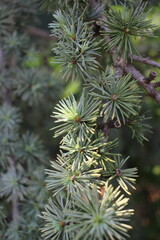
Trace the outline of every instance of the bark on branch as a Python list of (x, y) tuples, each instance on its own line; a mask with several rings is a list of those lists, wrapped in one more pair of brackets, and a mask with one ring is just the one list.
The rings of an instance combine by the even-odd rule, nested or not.
[(160, 63), (157, 62), (149, 59), (148, 57), (146, 58), (141, 57), (139, 56), (133, 55), (132, 57), (133, 61), (139, 62), (144, 64), (152, 66), (158, 68), (160, 68)]
[(146, 79), (134, 66), (125, 64), (123, 67), (124, 67), (124, 71), (127, 73), (130, 73), (133, 77), (133, 78), (137, 80), (138, 84), (144, 88), (148, 94), (150, 96), (154, 99), (159, 103), (160, 103), (160, 92), (159, 92), (154, 88), (159, 87), (154, 83), (146, 83)]

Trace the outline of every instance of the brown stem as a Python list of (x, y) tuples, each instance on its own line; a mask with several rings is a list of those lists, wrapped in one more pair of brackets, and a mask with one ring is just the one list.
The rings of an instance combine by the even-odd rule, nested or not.
[(28, 26), (26, 29), (26, 31), (29, 35), (34, 36), (36, 37), (45, 39), (50, 40), (54, 38), (55, 37), (50, 36), (50, 33), (48, 31), (40, 29), (36, 27), (32, 26)]
[[(13, 200), (12, 198), (12, 219), (13, 221), (17, 221), (19, 217), (19, 213), (18, 200), (17, 196), (15, 196)], [(14, 156), (8, 156), (9, 169), (14, 169), (12, 170), (16, 171), (15, 161)]]
[(105, 124), (103, 128), (104, 138), (103, 137), (103, 142), (107, 142), (107, 140), (109, 136), (111, 128), (109, 125)]
[(160, 82), (158, 82), (151, 84), (155, 87), (154, 88), (160, 87)]
[[(101, 129), (103, 131), (104, 135), (103, 142), (107, 142), (108, 138), (110, 134), (111, 129), (116, 128), (116, 129), (121, 128), (124, 124), (119, 123), (116, 119), (114, 120), (110, 120), (107, 122), (102, 122), (97, 124), (97, 129)], [(126, 121), (126, 125), (129, 124), (129, 119), (127, 123)]]
[(130, 73), (133, 77), (133, 78), (137, 80), (138, 84), (144, 88), (148, 94), (150, 96), (154, 99), (159, 103), (160, 103), (160, 92), (158, 92), (155, 88), (155, 84), (150, 83), (146, 83), (145, 80), (146, 79), (134, 66), (125, 64), (124, 63), (123, 67), (126, 73)]
[(139, 56), (133, 55), (132, 58), (134, 61), (149, 65), (155, 67), (160, 68), (160, 63), (157, 62), (149, 59), (150, 58), (144, 58)]
[(13, 221), (17, 221), (19, 218), (19, 213), (18, 200), (16, 196), (12, 201), (12, 217)]
[(3, 71), (4, 67), (4, 58), (2, 49), (0, 49), (0, 71)]
[(157, 77), (157, 73), (154, 71), (152, 71), (152, 73), (151, 71), (149, 75), (146, 79), (145, 77), (145, 82), (148, 83), (149, 83), (155, 79)]

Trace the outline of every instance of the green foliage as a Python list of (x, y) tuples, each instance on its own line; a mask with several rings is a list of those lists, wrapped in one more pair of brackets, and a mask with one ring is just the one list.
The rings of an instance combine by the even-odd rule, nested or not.
[(106, 19), (103, 19), (103, 21), (102, 25), (104, 29), (103, 34), (109, 38), (107, 49), (108, 50), (114, 49), (116, 55), (118, 55), (125, 59), (127, 62), (128, 55), (129, 53), (132, 59), (133, 52), (134, 53), (140, 54), (139, 53), (134, 44), (132, 38), (135, 37), (149, 37), (153, 36), (152, 32), (155, 27), (150, 20), (147, 19), (147, 14), (148, 16), (149, 12), (145, 12), (146, 4), (147, 3), (144, 3), (140, 0), (134, 7), (134, 2), (127, 4), (127, 0), (122, 6), (121, 10), (118, 8), (111, 7), (109, 11), (105, 14)]
[(76, 8), (72, 8), (74, 9), (67, 12), (57, 11), (54, 15), (55, 21), (49, 25), (51, 29), (52, 36), (58, 37), (59, 41), (56, 47), (53, 48), (53, 51), (56, 55), (56, 62), (61, 64), (63, 73), (63, 78), (67, 80), (70, 79), (75, 80), (81, 77), (85, 80), (85, 79), (90, 77), (92, 70), (92, 72), (99, 68), (99, 63), (97, 60), (97, 56), (100, 56), (100, 42), (95, 40), (93, 36), (93, 28), (89, 22), (85, 22), (83, 16), (80, 16), (76, 13), (78, 12)]
[(19, 129), (19, 125), (21, 122), (22, 121), (20, 112), (18, 111), (20, 110), (7, 104), (4, 104), (0, 109), (0, 127), (1, 131), (7, 131), (5, 132), (10, 133), (12, 131), (17, 129), (18, 127)]
[(134, 189), (135, 189), (134, 185), (136, 180), (135, 179), (137, 176), (138, 178), (137, 172), (137, 168), (126, 168), (124, 169), (122, 168), (124, 164), (125, 164), (129, 157), (125, 158), (127, 159), (122, 159), (119, 157), (117, 157), (114, 162), (108, 162), (108, 163), (106, 167), (107, 170), (103, 172), (104, 176), (111, 176), (110, 180), (116, 178), (117, 181), (119, 185), (126, 193), (130, 195), (130, 193), (128, 189), (128, 186)]
[(6, 71), (2, 73), (1, 72), (0, 81), (0, 92), (2, 96), (3, 92), (5, 92), (5, 89), (12, 89), (13, 85), (13, 82), (11, 80), (12, 78), (11, 77), (12, 73), (9, 71), (6, 72)]
[[(31, 3), (34, 4), (34, 3), (33, 2), (32, 0), (25, 1), (25, 0), (18, 1), (20, 0), (14, 0), (10, 2), (11, 1), (5, 0), (1, 0), (0, 15), (0, 23), (1, 27), (0, 34), (2, 36), (0, 40), (0, 42), (4, 44), (6, 39), (5, 37), (10, 37), (13, 33), (15, 29), (20, 31), (19, 27), (24, 27), (24, 26), (28, 21), (28, 16), (30, 21), (33, 17), (33, 13), (34, 15), (36, 11), (34, 5), (33, 6), (32, 8), (30, 7)], [(22, 22), (20, 24), (20, 18)]]
[[(126, 239), (131, 228), (128, 222), (134, 210), (127, 208), (128, 200), (123, 194), (131, 194), (130, 190), (134, 189), (137, 175), (137, 168), (125, 163), (130, 159), (122, 156), (114, 150), (122, 143), (113, 137), (108, 136), (114, 127), (118, 133), (118, 128), (126, 126), (132, 130), (132, 135), (141, 143), (146, 140), (145, 133), (150, 130), (148, 124), (144, 121), (149, 119), (140, 113), (142, 93), (134, 80), (128, 75), (118, 76), (117, 72), (112, 74), (106, 65), (111, 61), (104, 50), (104, 42), (109, 53), (114, 51), (113, 62), (121, 61), (127, 62), (129, 54), (131, 59), (134, 52), (138, 52), (134, 44), (134, 38), (153, 36), (154, 25), (147, 18), (149, 12), (145, 13), (146, 4), (141, 1), (127, 1), (121, 6), (111, 5), (112, 1), (100, 0), (95, 7), (91, 7), (88, 1), (80, 0), (43, 0), (27, 0), (1, 0), (0, 7), (0, 90), (0, 187), (0, 240), (39, 240), (43, 239), (76, 240), (94, 239), (92, 240)], [(48, 155), (39, 136), (43, 136), (48, 149), (48, 141), (43, 131), (44, 127), (49, 128), (50, 123), (44, 119), (49, 113), (52, 104), (56, 104), (61, 91), (61, 86), (65, 85), (61, 80), (62, 76), (58, 72), (61, 68), (65, 80), (85, 80), (85, 89), (79, 99), (74, 97), (72, 93), (57, 104), (52, 116), (55, 120), (55, 124), (52, 129), (55, 130), (54, 137), (63, 136), (60, 145), (60, 152), (55, 161), (52, 155), (51, 169), (48, 165)], [(39, 26), (45, 24), (46, 16), (40, 13), (39, 22), (36, 23), (37, 11), (37, 4), (53, 14), (53, 22), (49, 25), (52, 37), (49, 41), (47, 32), (39, 31), (33, 27), (35, 23)], [(54, 56), (49, 58), (47, 48), (54, 39), (53, 50)], [(42, 35), (44, 40), (36, 38), (36, 34)], [(119, 149), (127, 155), (128, 145), (125, 150)], [(77, 81), (78, 92), (82, 85)], [(50, 64), (49, 59), (55, 60), (55, 64)], [(56, 148), (51, 148), (53, 155)], [(35, 34), (35, 37), (30, 37), (29, 34)], [(53, 197), (49, 197), (48, 189)], [(38, 135), (33, 132), (35, 127)], [(66, 86), (69, 89), (70, 83)], [(101, 17), (104, 12), (105, 17)], [(57, 63), (61, 65), (57, 67)]]
[(17, 222), (13, 222), (11, 223), (10, 224), (10, 225), (8, 229), (5, 234), (5, 237), (9, 240), (13, 239), (18, 240), (20, 240), (21, 235), (22, 237), (22, 232), (21, 228), (20, 228), (18, 223)]
[(4, 47), (4, 51), (6, 54), (16, 52), (17, 58), (20, 57), (21, 51), (26, 52), (28, 47), (28, 36), (26, 34), (20, 35), (19, 36), (17, 32), (13, 32), (12, 35), (6, 37)]
[(149, 130), (151, 129), (151, 126), (145, 122), (149, 119), (150, 119), (150, 117), (146, 117), (144, 113), (144, 115), (139, 114), (136, 118), (133, 117), (129, 123), (128, 125), (129, 127), (132, 131), (132, 138), (136, 138), (138, 142), (142, 145), (144, 140), (148, 141), (148, 140), (145, 136), (146, 133), (149, 132), (151, 133), (153, 131)]
[(106, 102), (103, 104), (102, 113), (100, 113), (104, 116), (104, 120), (106, 121), (110, 119), (111, 120), (117, 119), (115, 120), (117, 120), (119, 124), (124, 123), (124, 124), (131, 114), (134, 115), (138, 115), (138, 111), (140, 107), (140, 97), (141, 99), (140, 91), (134, 80), (131, 80), (131, 76), (127, 75), (119, 79), (118, 79), (114, 76), (110, 75), (103, 78), (105, 79), (98, 83), (93, 83), (94, 90), (98, 90), (97, 91), (92, 93), (93, 96)]
[(42, 144), (41, 140), (39, 140), (38, 136), (32, 133), (26, 132), (26, 134), (23, 134), (21, 139), (19, 141), (18, 148), (16, 154), (17, 159), (26, 166), (29, 171), (31, 171), (33, 170), (33, 166), (36, 166), (37, 162), (41, 162), (45, 163), (47, 154)]
[(18, 81), (15, 82), (15, 86), (16, 90), (15, 93), (16, 95), (21, 97), (21, 99), (29, 104), (29, 105), (36, 104), (43, 101), (43, 98), (47, 92), (49, 88), (49, 85), (51, 78), (47, 71), (43, 70), (31, 69), (25, 69), (20, 72), (18, 77)]
[(0, 184), (1, 182), (1, 191), (0, 196), (5, 196), (7, 197), (7, 201), (10, 201), (14, 199), (18, 199), (23, 200), (27, 193), (26, 190), (27, 179), (24, 176), (24, 169), (21, 167), (23, 166), (18, 165), (16, 170), (16, 172), (14, 168), (10, 168), (7, 172), (1, 175)]
[[(38, 166), (32, 173), (32, 175), (30, 180), (30, 184), (27, 189), (28, 192), (30, 196), (30, 198), (36, 199), (37, 202), (36, 203), (32, 200), (31, 199), (31, 204), (35, 205), (35, 209), (37, 209), (38, 204), (40, 206), (39, 208), (43, 206), (43, 202), (46, 198), (47, 193), (45, 179), (46, 181), (45, 171), (44, 166)], [(29, 207), (26, 212), (25, 214), (31, 213), (30, 215), (32, 215), (32, 209), (34, 210), (34, 208)], [(25, 204), (27, 205), (26, 202)]]
[(37, 230), (39, 226), (35, 221), (35, 218), (33, 222), (31, 219), (31, 218), (29, 219), (25, 219), (28, 221), (22, 220), (24, 219), (19, 219), (19, 221), (14, 221), (10, 223), (9, 227), (6, 232), (4, 237), (3, 240), (6, 239), (10, 240), (14, 239), (16, 240), (20, 240), (24, 238), (25, 235), (27, 240), (40, 240), (42, 239), (39, 234), (38, 236), (38, 232)]
[[(57, 161), (51, 161), (51, 169), (46, 170), (48, 177), (46, 181), (46, 187), (53, 195), (42, 214), (45, 224), (42, 230), (42, 236), (46, 239), (80, 240), (85, 239), (101, 240), (108, 239), (126, 239), (130, 225), (125, 223), (133, 213), (133, 209), (125, 209), (129, 199), (125, 197), (119, 189), (121, 188), (126, 193), (131, 196), (130, 189), (135, 189), (135, 183), (137, 175), (137, 168), (125, 166), (129, 157), (125, 158), (112, 150), (118, 146), (118, 139), (110, 140), (109, 134), (112, 128), (120, 128), (127, 125), (132, 130), (133, 134), (141, 144), (145, 139), (144, 132), (147, 126), (142, 123), (145, 117), (140, 117), (141, 103), (142, 93), (135, 80), (129, 75), (124, 74), (119, 77), (117, 73), (110, 71), (108, 66), (104, 73), (99, 63), (103, 61), (101, 53), (102, 47), (102, 35), (108, 42), (107, 49), (115, 52), (113, 59), (120, 58), (127, 62), (128, 54), (132, 55), (135, 48), (132, 42), (131, 36), (138, 36), (145, 37), (149, 31), (154, 27), (149, 20), (145, 20), (147, 15), (144, 11), (146, 6), (140, 1), (138, 5), (129, 3), (129, 8), (126, 2), (122, 7), (122, 11), (117, 10), (117, 6), (112, 8), (107, 4), (107, 9), (99, 1), (95, 7), (90, 10), (88, 3), (82, 5), (80, 1), (76, 1), (71, 7), (68, 1), (64, 10), (63, 6), (53, 14), (54, 20), (50, 25), (52, 35), (58, 40), (52, 51), (56, 54), (55, 62), (60, 63), (64, 73), (63, 78), (66, 80), (76, 80), (82, 78), (85, 82), (85, 88), (78, 102), (72, 94), (66, 99), (61, 100), (56, 106), (51, 117), (56, 119), (52, 130), (55, 130), (54, 137), (63, 136), (60, 145), (60, 153), (57, 157)], [(102, 12), (106, 10), (105, 18), (95, 21), (95, 18), (102, 18)], [(115, 184), (119, 186), (115, 189), (110, 183), (111, 180)], [(103, 30), (100, 36), (99, 29), (95, 29), (95, 25)], [(99, 22), (102, 26), (98, 26)]]
[(66, 191), (68, 195), (72, 193), (74, 193), (83, 189), (86, 185), (86, 184), (90, 185), (92, 183), (97, 182), (102, 183), (96, 179), (102, 175), (100, 173), (101, 169), (95, 168), (97, 169), (90, 170), (91, 165), (93, 164), (93, 160), (92, 159), (86, 163), (77, 164), (73, 163), (74, 159), (61, 155), (63, 156), (58, 156), (57, 161), (55, 162), (51, 162), (51, 165), (53, 169), (49, 170), (51, 169), (46, 170), (47, 176), (48, 174), (48, 179), (46, 180), (47, 184), (47, 189), (50, 190), (52, 189), (55, 196), (58, 192)]
[(77, 209), (78, 210), (68, 211), (69, 218), (76, 224), (69, 227), (69, 230), (79, 230), (75, 238), (76, 240), (81, 239), (87, 239), (91, 238), (95, 240), (98, 239), (110, 238), (125, 239), (123, 235), (128, 237), (127, 230), (131, 228), (128, 224), (122, 223), (127, 220), (133, 213), (132, 209), (127, 210), (123, 208), (125, 208), (128, 202), (128, 198), (126, 198), (122, 195), (118, 188), (114, 189), (112, 185), (107, 185), (106, 183), (104, 195), (100, 201), (99, 194), (95, 186), (92, 189), (86, 188), (85, 191), (80, 194), (76, 194), (73, 196)]
[(101, 168), (106, 169), (106, 162), (111, 161), (113, 162), (112, 157), (118, 155), (114, 153), (111, 153), (111, 150), (115, 148), (118, 144), (116, 139), (113, 141), (102, 142), (101, 140), (103, 139), (103, 134), (101, 133), (93, 135), (94, 134), (88, 134), (86, 138), (83, 139), (80, 132), (78, 136), (75, 134), (69, 133), (71, 134), (68, 134), (63, 138), (61, 143), (60, 148), (64, 150), (63, 155), (65, 156), (69, 156), (74, 160), (72, 164), (77, 167), (77, 166), (81, 165), (81, 163), (93, 162), (93, 165), (98, 166)]
[(99, 200), (100, 192), (95, 186), (91, 189), (87, 187), (81, 192), (74, 193), (71, 199), (69, 200), (61, 196), (49, 200), (49, 203), (46, 205), (45, 212), (42, 213), (46, 224), (42, 230), (44, 238), (47, 239), (52, 237), (52, 239), (65, 239), (63, 240), (72, 239), (78, 240), (81, 239), (104, 239), (104, 237), (108, 239), (112, 238), (121, 239), (126, 239), (122, 236), (127, 236), (126, 231), (131, 228), (128, 224), (124, 224), (123, 222), (128, 220), (128, 219), (133, 213), (133, 209), (125, 209), (128, 202), (128, 198), (126, 198), (122, 195), (118, 188), (114, 189), (112, 185), (106, 184), (105, 188), (105, 192), (103, 196)]
[[(45, 149), (40, 137), (42, 127), (39, 127), (39, 123), (37, 119), (42, 119), (48, 110), (51, 99), (54, 100), (61, 94), (61, 88), (62, 84), (57, 84), (52, 76), (53, 69), (48, 65), (48, 59), (42, 50), (45, 44), (45, 51), (47, 51), (46, 44), (39, 38), (31, 38), (29, 30), (30, 26), (35, 27), (39, 20), (37, 18), (37, 5), (31, 0), (26, 1), (24, 0), (1, 0), (0, 3), (0, 240), (41, 240), (39, 228), (43, 223), (38, 216), (43, 208), (48, 196), (46, 189), (45, 176), (44, 168), (48, 165), (48, 153)], [(40, 64), (35, 66), (32, 59), (28, 57), (30, 52), (33, 55), (41, 59)], [(45, 107), (41, 107), (39, 111), (36, 103), (44, 103)], [(35, 126), (36, 125), (38, 135), (34, 134)], [(43, 100), (47, 94), (47, 103)], [(28, 59), (30, 64), (26, 65)], [(52, 90), (54, 86), (56, 90)]]
[(93, 97), (89, 96), (84, 92), (81, 97), (78, 103), (72, 94), (68, 99), (61, 100), (60, 103), (54, 108), (58, 111), (56, 113), (54, 110), (52, 117), (58, 119), (54, 122), (59, 123), (59, 125), (51, 129), (57, 129), (54, 136), (56, 137), (67, 132), (75, 132), (80, 131), (82, 136), (87, 136), (87, 133), (94, 133), (95, 127), (94, 129), (96, 118), (97, 120), (99, 107), (101, 102), (99, 100), (95, 100)]
[(54, 240), (58, 240), (62, 239), (66, 240), (69, 239), (70, 234), (63, 230), (66, 228), (66, 227), (68, 220), (67, 221), (68, 215), (67, 217), (66, 211), (69, 207), (69, 201), (65, 198), (61, 196), (59, 196), (52, 199), (51, 197), (48, 202), (48, 203), (45, 208), (45, 212), (42, 212), (43, 216), (42, 217), (44, 220), (46, 224), (44, 228), (42, 228), (43, 235), (44, 239), (52, 238)]
[(78, 4), (80, 1), (81, 5), (84, 1), (85, 3), (85, 0), (54, 0), (54, 3), (53, 0), (44, 0), (46, 1), (40, 0), (34, 0), (38, 2), (39, 2), (40, 8), (43, 10), (47, 10), (49, 12), (54, 13), (52, 12), (56, 10), (54, 9), (60, 6), (61, 7), (68, 7), (68, 5), (74, 6), (73, 5), (74, 3)]
[(0, 157), (1, 161), (0, 162), (0, 166), (4, 169), (8, 168), (7, 167), (8, 161), (7, 157), (10, 155), (14, 155), (12, 154), (17, 150), (17, 146), (16, 146), (15, 142), (18, 141), (18, 135), (13, 132), (11, 133), (4, 134), (3, 131), (2, 131), (0, 135)]
[(88, 134), (87, 137), (82, 140), (81, 134), (77, 135), (72, 133), (69, 133), (64, 137), (62, 141), (62, 145), (59, 147), (65, 151), (64, 155), (70, 155), (73, 160), (78, 163), (84, 162), (86, 163), (92, 159), (96, 159), (100, 158), (101, 155), (100, 150), (105, 148), (106, 145), (109, 145), (109, 143), (103, 143), (101, 142), (102, 136), (102, 134), (99, 134), (99, 136), (95, 136), (92, 134)]
[(5, 216), (6, 218), (4, 211), (3, 206), (0, 206), (0, 226), (4, 226), (5, 220)]
[[(2, 35), (7, 36), (8, 34), (8, 30), (12, 29), (14, 25), (14, 24), (11, 20), (10, 16), (13, 12), (13, 10), (9, 10), (9, 12), (7, 6), (1, 6), (0, 11), (0, 25), (2, 26), (0, 31), (0, 35)], [(3, 39), (2, 37), (0, 41), (3, 43)]]

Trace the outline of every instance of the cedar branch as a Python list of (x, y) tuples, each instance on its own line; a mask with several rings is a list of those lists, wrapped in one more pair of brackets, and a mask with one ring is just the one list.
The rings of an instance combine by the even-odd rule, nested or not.
[[(116, 61), (114, 59), (114, 50), (115, 49), (109, 51), (109, 52), (113, 59), (114, 65), (114, 66), (118, 71), (118, 72), (122, 74), (124, 70), (125, 73), (130, 73), (135, 80), (137, 80), (137, 83), (141, 86), (146, 90), (147, 94), (157, 101), (159, 104), (160, 102), (160, 92), (159, 92), (154, 88), (159, 87), (160, 83), (149, 83), (154, 79), (151, 79), (151, 77), (146, 78), (145, 76), (132, 65), (130, 64), (126, 64), (124, 60), (121, 58)], [(133, 56), (133, 60), (139, 62), (152, 66), (159, 68), (160, 68), (160, 63), (158, 63), (149, 59), (150, 58), (144, 58), (134, 55)], [(97, 2), (96, 0), (89, 0), (89, 3), (92, 8), (93, 8), (96, 6)], [(108, 44), (109, 40), (109, 38), (105, 36), (104, 38), (106, 43)], [(104, 18), (106, 20), (105, 16), (102, 13), (100, 16), (103, 22)], [(146, 81), (148, 79), (151, 81)], [(104, 26), (103, 28), (105, 28)]]

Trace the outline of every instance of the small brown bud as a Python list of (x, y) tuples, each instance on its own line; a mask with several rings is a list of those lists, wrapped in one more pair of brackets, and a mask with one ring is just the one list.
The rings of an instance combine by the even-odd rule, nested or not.
[(74, 174), (73, 176), (70, 177), (70, 179), (73, 183), (74, 182), (75, 178)]
[(74, 66), (77, 62), (76, 59), (72, 59), (72, 63)]
[(119, 169), (116, 169), (116, 174), (118, 177), (122, 176), (122, 172), (121, 169), (117, 168)]
[(74, 34), (71, 38), (73, 38), (71, 39), (75, 41), (76, 40), (76, 36)]
[(125, 34), (129, 34), (130, 33), (130, 29), (126, 28), (124, 30)]
[(83, 151), (83, 149), (79, 149), (79, 152), (82, 153)]
[(75, 119), (75, 123), (76, 121), (77, 123), (81, 121), (81, 118), (79, 116)]
[(150, 74), (151, 77), (153, 78), (157, 77), (157, 73), (154, 71), (153, 70)]
[(153, 71), (152, 72), (151, 71), (149, 75), (146, 79), (145, 77), (145, 82), (148, 83), (149, 83), (154, 80), (157, 76), (157, 72)]
[(114, 94), (112, 96), (112, 100), (115, 101), (118, 99), (118, 95)]
[(104, 186), (103, 185), (100, 189), (100, 193), (103, 198), (105, 191), (106, 187)]
[(116, 120), (114, 123), (115, 128), (120, 128), (121, 127), (121, 123)]
[(66, 226), (65, 225), (65, 222), (61, 222), (58, 224), (62, 227)]

